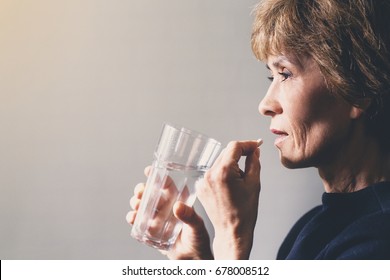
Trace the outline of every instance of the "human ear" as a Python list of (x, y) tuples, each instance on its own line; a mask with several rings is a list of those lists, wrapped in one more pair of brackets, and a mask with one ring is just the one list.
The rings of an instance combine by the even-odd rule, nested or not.
[(369, 107), (371, 103), (372, 102), (368, 99), (364, 99), (356, 105), (352, 105), (351, 108), (350, 115), (351, 119), (357, 119), (361, 117), (367, 110)]

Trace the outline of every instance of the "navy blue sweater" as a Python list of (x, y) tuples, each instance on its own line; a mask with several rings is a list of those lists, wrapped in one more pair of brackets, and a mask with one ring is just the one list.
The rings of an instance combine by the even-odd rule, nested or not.
[(276, 259), (302, 259), (306, 260), (315, 259), (385, 259), (390, 260), (390, 182), (383, 182), (368, 187), (356, 192), (348, 193), (324, 193), (322, 197), (322, 205), (316, 207), (300, 218), (290, 231), (281, 246)]

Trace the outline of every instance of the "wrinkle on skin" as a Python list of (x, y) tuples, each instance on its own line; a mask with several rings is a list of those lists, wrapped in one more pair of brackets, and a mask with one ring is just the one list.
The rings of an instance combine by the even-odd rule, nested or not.
[[(266, 95), (258, 106), (261, 114), (271, 117), (271, 128), (286, 133), (288, 137), (280, 137), (275, 144), (279, 150), (281, 162), (289, 168), (317, 167), (327, 192), (339, 192), (356, 190), (388, 177), (389, 163), (386, 155), (385, 163), (381, 160), (379, 147), (372, 137), (366, 134), (365, 124), (362, 110), (348, 103), (340, 96), (329, 91), (325, 80), (318, 66), (312, 58), (308, 57), (296, 59), (293, 55), (285, 55), (278, 56), (270, 56), (267, 61), (267, 65), (271, 72), (272, 82)], [(379, 164), (385, 164), (385, 169)]]

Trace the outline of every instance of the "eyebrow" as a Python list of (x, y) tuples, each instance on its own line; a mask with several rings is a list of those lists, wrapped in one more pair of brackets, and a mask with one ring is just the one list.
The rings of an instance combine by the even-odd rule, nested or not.
[[(295, 57), (289, 58), (283, 55), (280, 56), (279, 55), (271, 65), (276, 68), (280, 68), (283, 63), (288, 63), (288, 64), (293, 66), (294, 67), (301, 68), (303, 67), (301, 61), (297, 58)], [(269, 70), (271, 70), (267, 62), (266, 67)]]
[[(280, 56), (272, 63), (272, 67), (273, 66), (276, 68), (281, 67), (279, 66), (283, 63), (281, 62), (287, 62), (291, 64), (291, 63), (287, 57), (283, 56)], [(269, 65), (268, 64), (267, 62), (266, 67), (269, 70), (271, 70)]]

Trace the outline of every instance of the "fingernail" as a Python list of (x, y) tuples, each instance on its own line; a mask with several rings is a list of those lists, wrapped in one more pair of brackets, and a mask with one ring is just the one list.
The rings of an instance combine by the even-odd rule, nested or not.
[(258, 139), (257, 142), (257, 147), (260, 147), (262, 145), (263, 141), (262, 139)]

